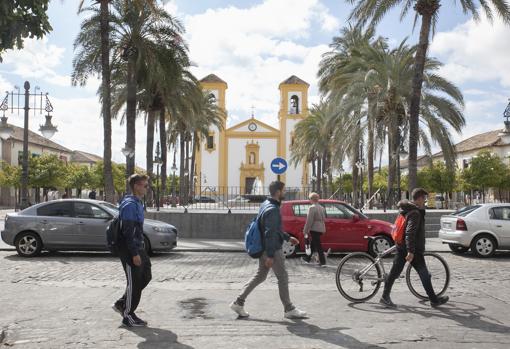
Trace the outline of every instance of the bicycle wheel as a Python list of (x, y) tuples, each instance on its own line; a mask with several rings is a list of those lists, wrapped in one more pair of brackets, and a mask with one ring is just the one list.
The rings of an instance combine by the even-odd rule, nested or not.
[(382, 275), (381, 268), (369, 254), (360, 252), (356, 253), (352, 253), (343, 258), (338, 267), (336, 273), (336, 284), (339, 291), (347, 300), (355, 303), (367, 301), (375, 295), (380, 287), (382, 280)]
[[(424, 253), (425, 262), (431, 276), (431, 280), (434, 291), (439, 296), (443, 295), (446, 291), (449, 285), (450, 279), (450, 271), (447, 263), (440, 255), (429, 252)], [(422, 285), (421, 280), (418, 274), (411, 264), (409, 264), (406, 273), (406, 281), (409, 289), (413, 295), (422, 300), (428, 300), (429, 298)]]

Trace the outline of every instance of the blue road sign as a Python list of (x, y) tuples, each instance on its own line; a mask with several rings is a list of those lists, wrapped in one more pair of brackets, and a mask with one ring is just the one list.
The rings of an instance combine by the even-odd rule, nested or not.
[(277, 157), (279, 158), (275, 158), (271, 163), (271, 168), (272, 172), (278, 175), (280, 175), (286, 172), (288, 165), (285, 159), (281, 158)]

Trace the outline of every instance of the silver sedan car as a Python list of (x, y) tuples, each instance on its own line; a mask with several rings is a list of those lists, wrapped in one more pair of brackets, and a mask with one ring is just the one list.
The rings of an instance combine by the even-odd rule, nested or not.
[(479, 257), (491, 257), (497, 249), (510, 249), (510, 204), (483, 204), (468, 206), (450, 215), (441, 217), (441, 227), (439, 233), (439, 238), (445, 243), (449, 244), (450, 249), (455, 253), (464, 253), (471, 249), (472, 253)]
[[(37, 204), (17, 213), (8, 214), (5, 218), (5, 228), (1, 233), (2, 240), (6, 243), (15, 247), (20, 256), (29, 257), (38, 255), (43, 249), (51, 251), (62, 250), (107, 250), (106, 239), (106, 228), (110, 222), (119, 212), (116, 206), (106, 202), (93, 200), (71, 199), (65, 199)], [(177, 229), (172, 225), (158, 221), (146, 219), (144, 223), (144, 240), (145, 248), (148, 253), (159, 251), (166, 251), (175, 248), (177, 244)]]

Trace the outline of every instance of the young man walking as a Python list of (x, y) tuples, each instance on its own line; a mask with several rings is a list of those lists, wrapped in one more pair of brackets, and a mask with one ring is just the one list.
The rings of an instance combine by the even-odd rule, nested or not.
[(271, 197), (261, 205), (259, 213), (264, 212), (259, 222), (261, 231), (263, 232), (265, 239), (265, 250), (263, 254), (259, 259), (259, 265), (258, 270), (254, 277), (245, 285), (242, 291), (234, 302), (230, 304), (231, 309), (241, 317), (248, 317), (249, 315), (244, 309), (244, 304), (247, 297), (258, 285), (265, 281), (271, 268), (277, 278), (280, 298), (284, 308), (284, 318), (306, 318), (307, 314), (293, 305), (290, 299), (288, 281), (288, 275), (285, 265), (285, 257), (282, 251), (282, 245), (285, 240), (296, 246), (299, 242), (296, 238), (290, 236), (282, 231), (281, 220), (280, 205), (284, 198), (285, 189), (283, 183), (279, 181), (271, 182), (269, 189)]
[(131, 189), (132, 195), (126, 195), (122, 200), (120, 204), (121, 231), (119, 249), (119, 256), (126, 275), (127, 283), (126, 290), (123, 296), (114, 304), (113, 309), (123, 315), (122, 325), (126, 327), (139, 327), (146, 326), (148, 323), (136, 316), (135, 311), (140, 301), (142, 291), (148, 284), (152, 277), (150, 260), (144, 249), (143, 224), (144, 224), (144, 209), (142, 200), (147, 191), (148, 183), (148, 177), (144, 175), (134, 174), (129, 177), (129, 185)]
[(388, 307), (396, 307), (390, 297), (392, 287), (395, 281), (400, 275), (404, 268), (406, 261), (410, 263), (418, 273), (424, 288), (428, 296), (432, 307), (436, 307), (447, 302), (449, 297), (445, 296), (439, 297), (435, 294), (431, 281), (431, 276), (427, 268), (424, 257), (425, 247), (425, 204), (428, 193), (423, 188), (417, 188), (412, 191), (412, 197), (413, 201), (403, 200), (398, 203), (400, 213), (406, 217), (405, 238), (405, 242), (401, 245), (397, 245), (397, 253), (395, 256), (391, 270), (387, 277), (384, 287), (384, 291), (380, 303)]

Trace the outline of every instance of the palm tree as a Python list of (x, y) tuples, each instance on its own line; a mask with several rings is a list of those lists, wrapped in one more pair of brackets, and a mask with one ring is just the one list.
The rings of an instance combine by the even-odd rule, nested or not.
[(331, 159), (332, 139), (333, 129), (330, 124), (332, 108), (322, 101), (319, 105), (313, 105), (311, 109), (308, 117), (296, 124), (294, 131), (294, 142), (291, 146), (291, 164), (297, 165), (304, 162), (312, 162), (314, 167), (313, 172), (317, 180), (317, 186), (316, 190), (321, 194), (324, 188), (323, 183), (323, 177), (327, 175), (331, 182)]
[[(100, 22), (99, 33), (101, 40), (101, 65), (102, 87), (101, 92), (102, 108), (104, 144), (103, 157), (103, 169), (105, 197), (106, 201), (110, 202), (114, 202), (115, 190), (113, 177), (111, 157), (112, 159), (111, 139), (112, 131), (111, 96), (111, 81), (110, 58), (110, 51), (109, 34), (110, 30), (109, 21), (109, 4), (111, 0), (94, 0), (93, 3), (100, 3)], [(154, 6), (156, 0), (133, 0), (140, 5), (143, 1), (150, 6)], [(83, 12), (83, 7), (85, 0), (81, 0), (79, 4), (79, 13)], [(82, 86), (86, 79), (81, 81)]]
[[(421, 25), (418, 45), (415, 54), (412, 82), (412, 92), (409, 109), (409, 191), (417, 186), (417, 156), (419, 140), (421, 136), (419, 125), (420, 121), (422, 90), (425, 76), (426, 59), (430, 35), (435, 29), (441, 4), (441, 0), (394, 0), (384, 1), (362, 0), (348, 0), (355, 5), (350, 17), (355, 19), (362, 25), (369, 22), (374, 26), (392, 9), (396, 7), (401, 7), (401, 19), (405, 17), (413, 7), (416, 12), (415, 23), (419, 15), (421, 19)], [(480, 6), (476, 6), (477, 1), (469, 0), (459, 0), (463, 12), (471, 14), (475, 20), (480, 20), (480, 7), (490, 21), (495, 14), (499, 15), (505, 23), (510, 23), (510, 8), (507, 0), (479, 0)]]
[[(111, 44), (113, 53), (111, 66), (113, 74), (113, 82), (112, 91), (115, 101), (112, 108), (115, 116), (126, 105), (125, 119), (127, 128), (126, 137), (126, 145), (133, 153), (135, 149), (135, 124), (137, 112), (137, 94), (147, 90), (151, 93), (142, 100), (143, 106), (150, 106), (155, 103), (149, 99), (164, 98), (165, 92), (172, 88), (171, 83), (181, 71), (181, 64), (189, 66), (186, 47), (182, 39), (183, 28), (179, 22), (161, 8), (142, 1), (114, 0), (112, 4), (112, 12), (109, 17), (112, 29)], [(98, 22), (97, 12), (83, 23), (81, 32), (76, 40), (75, 45), (82, 48), (83, 55), (75, 57), (74, 68), (76, 76), (85, 75), (94, 69), (95, 60), (98, 49), (94, 35), (93, 30)], [(126, 175), (128, 176), (134, 172), (134, 156), (127, 158)]]

